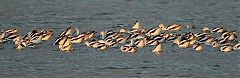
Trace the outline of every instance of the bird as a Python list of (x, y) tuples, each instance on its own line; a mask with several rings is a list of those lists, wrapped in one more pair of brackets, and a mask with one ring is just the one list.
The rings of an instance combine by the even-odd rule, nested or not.
[(226, 37), (224, 38), (227, 38), (228, 41), (232, 41), (236, 40), (237, 36), (235, 31), (234, 33), (233, 33)]
[(178, 38), (172, 41), (172, 47), (174, 47), (174, 45), (179, 45), (180, 43), (180, 39)]
[(81, 43), (89, 37), (85, 36), (88, 35), (84, 32), (75, 36), (71, 37), (71, 43), (81, 44), (79, 43)]
[(137, 39), (135, 43), (135, 45), (139, 48), (143, 48), (145, 45), (145, 41), (142, 37), (141, 39)]
[(10, 35), (6, 36), (5, 40), (9, 41), (9, 40), (14, 42), (14, 41), (20, 37), (22, 35), (12, 34), (8, 34)]
[(170, 31), (179, 31), (182, 26), (181, 24), (173, 24), (171, 25), (170, 25), (166, 27), (164, 27), (165, 30)]
[(153, 36), (152, 39), (153, 40), (157, 41), (161, 43), (166, 41), (168, 37), (167, 37), (164, 35), (155, 35), (157, 36)]
[(114, 39), (109, 38), (104, 40), (105, 44), (109, 46), (110, 47), (116, 47), (118, 45), (116, 40)]
[(203, 46), (199, 43), (196, 44), (192, 46), (194, 47), (192, 47), (193, 49), (194, 50), (198, 52), (203, 50)]
[(207, 27), (205, 27), (202, 29), (202, 33), (211, 34), (212, 33), (211, 30)]
[(106, 31), (105, 36), (106, 40), (108, 38), (113, 38), (118, 34), (112, 30), (108, 30), (110, 31)]
[(180, 38), (181, 34), (174, 34), (170, 33), (168, 38), (165, 40), (168, 42), (173, 41), (179, 38)]
[(90, 41), (89, 45), (90, 43), (90, 47), (94, 48), (95, 50), (97, 48), (100, 43), (94, 39), (95, 40)]
[(145, 33), (146, 29), (145, 28), (141, 28), (143, 29), (140, 29), (138, 33), (141, 34), (145, 34), (146, 32)]
[(122, 43), (126, 42), (127, 38), (121, 36), (117, 36), (119, 37), (116, 37), (116, 42), (121, 43)]
[(146, 33), (147, 36), (151, 36), (151, 35), (155, 36), (159, 34), (162, 29), (162, 27), (160, 27), (161, 23), (158, 27), (156, 27), (149, 29)]
[(195, 44), (197, 40), (196, 41), (196, 37), (195, 39), (190, 39), (189, 42), (189, 46), (191, 46)]
[(70, 26), (66, 28), (65, 31), (62, 32), (59, 36), (67, 35), (71, 35), (72, 28), (70, 27), (72, 26)]
[[(143, 48), (146, 46), (154, 46), (152, 52), (159, 54), (162, 48), (162, 43), (166, 43), (170, 42), (174, 43), (172, 47), (177, 44), (179, 48), (186, 48), (191, 47), (195, 51), (199, 52), (203, 50), (203, 45), (208, 45), (214, 48), (219, 49), (220, 52), (228, 53), (234, 50), (240, 50), (240, 43), (237, 43), (238, 35), (236, 30), (228, 30), (222, 27), (216, 27), (211, 29), (205, 25), (198, 33), (192, 32), (175, 32), (180, 30), (183, 26), (180, 24), (173, 24), (165, 26), (162, 24), (158, 24), (160, 25), (150, 28), (151, 29), (146, 28), (142, 28), (139, 20), (136, 20), (130, 29), (124, 28), (124, 26), (118, 26), (121, 28), (114, 30), (114, 29), (97, 32), (92, 30), (80, 33), (80, 28), (76, 27), (74, 33), (71, 26), (67, 26), (59, 35), (55, 40), (54, 44), (60, 51), (64, 51), (68, 52), (73, 50), (72, 46), (76, 44), (80, 44), (82, 43), (89, 47), (102, 51), (106, 50), (113, 47), (120, 47), (121, 52), (132, 53), (136, 53), (138, 49)], [(26, 32), (26, 34), (22, 34), (17, 28), (11, 28), (6, 30), (0, 29), (0, 44), (7, 44), (4, 42), (9, 41), (6, 43), (13, 43), (15, 48), (18, 50), (22, 50), (28, 47), (34, 47), (41, 44), (41, 43), (50, 39), (53, 35), (53, 31), (45, 29), (34, 29), (29, 32)]]
[(236, 30), (233, 31), (226, 31), (221, 34), (219, 38), (222, 39), (223, 39), (230, 36), (234, 36), (235, 38)]
[(225, 46), (221, 46), (220, 49), (221, 52), (227, 53), (231, 51), (232, 51), (233, 47), (230, 45), (223, 45)]
[(140, 23), (137, 19), (136, 21), (132, 27), (131, 29), (136, 29), (136, 30), (140, 29), (141, 25), (140, 27)]
[(1, 32), (0, 35), (0, 43), (2, 43), (5, 38), (6, 34), (6, 32)]
[(130, 34), (127, 38), (128, 39), (136, 39), (140, 37), (141, 35), (138, 33), (134, 33)]
[(240, 43), (238, 43), (233, 46), (233, 50), (240, 50)]
[(25, 47), (20, 41), (19, 43), (15, 45), (17, 50), (21, 50), (25, 49)]
[(133, 33), (138, 33), (140, 31), (137, 29), (130, 29), (130, 30), (126, 32), (130, 34)]
[(21, 44), (22, 44), (26, 47), (29, 42), (30, 44), (29, 37), (26, 35), (25, 35), (21, 38), (20, 39)]
[(15, 46), (17, 43), (18, 45), (20, 41), (20, 37), (21, 39), (22, 35), (17, 35), (13, 40), (12, 38), (12, 42), (14, 42)]
[(87, 39), (93, 38), (93, 36), (98, 32), (92, 31), (89, 32), (85, 35), (87, 35)]
[(167, 39), (170, 35), (169, 33), (160, 33), (159, 35), (162, 37)]
[(54, 44), (56, 45), (60, 45), (64, 44), (64, 43), (68, 36), (66, 35), (64, 35), (59, 37), (55, 40)]
[(205, 37), (205, 36), (209, 36), (209, 34), (205, 33), (195, 33), (194, 36), (198, 38)]
[(180, 41), (178, 45), (180, 49), (181, 48), (188, 48), (190, 44), (189, 40), (184, 40)]
[(76, 27), (74, 32), (71, 34), (74, 35), (74, 34), (79, 35), (80, 33), (80, 28), (78, 27)]
[(154, 40), (150, 39), (152, 40), (147, 40), (147, 43), (145, 44), (153, 46), (158, 44), (158, 41)]
[(39, 33), (40, 31), (34, 29), (34, 30), (31, 31), (27, 33), (28, 37), (31, 38)]
[(220, 48), (220, 44), (218, 40), (214, 40), (211, 44), (213, 48)]
[(214, 39), (212, 35), (205, 35), (207, 36), (198, 37), (198, 40), (196, 40), (200, 43), (205, 43), (206, 45), (210, 45), (211, 43)]
[(90, 42), (88, 41), (84, 41), (84, 43), (87, 47), (91, 47)]
[(49, 31), (45, 30), (44, 29), (43, 36), (42, 40), (45, 41), (49, 40), (53, 33), (53, 31)]
[(225, 31), (223, 27), (216, 27), (211, 30), (213, 32), (221, 33)]
[(71, 43), (73, 43), (80, 44), (84, 39), (84, 37), (82, 36), (78, 37), (77, 35), (76, 37), (72, 37), (71, 39)]
[(30, 37), (30, 42), (32, 42), (36, 44), (38, 44), (42, 42), (43, 34), (42, 33), (38, 33), (38, 34), (34, 36), (31, 38)]
[(161, 45), (159, 42), (155, 48), (153, 48), (152, 52), (161, 52), (161, 48), (162, 50)]
[(11, 28), (13, 29), (9, 29), (4, 32), (12, 34), (17, 32), (17, 29), (15, 28)]
[(123, 45), (125, 46), (121, 46), (120, 49), (121, 52), (127, 52), (129, 50), (129, 46), (131, 45)]
[(59, 47), (60, 51), (62, 51), (69, 52), (74, 49), (72, 49), (72, 44), (69, 44), (65, 46), (61, 45), (59, 45), (60, 49)]
[(97, 47), (97, 49), (102, 50), (100, 51), (107, 50), (108, 49), (108, 45), (107, 45), (104, 43), (100, 43)]
[(194, 39), (194, 34), (191, 32), (188, 32), (184, 33), (180, 38), (179, 37), (180, 41), (185, 40), (189, 40)]
[(126, 33), (126, 29), (122, 27), (119, 29), (119, 33)]
[(136, 53), (137, 49), (134, 47), (132, 46), (131, 45), (127, 51), (129, 53)]
[(106, 35), (106, 32), (104, 31), (100, 31), (99, 34), (101, 37), (101, 39), (105, 39)]
[(66, 38), (64, 42), (62, 43), (64, 44), (58, 45), (59, 50), (62, 51), (67, 51), (65, 52), (73, 50), (72, 49), (71, 37), (66, 36)]

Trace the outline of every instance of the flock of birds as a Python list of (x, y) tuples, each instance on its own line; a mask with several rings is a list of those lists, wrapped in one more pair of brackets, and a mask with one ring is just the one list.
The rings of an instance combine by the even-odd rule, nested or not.
[[(92, 48), (97, 49), (101, 51), (106, 50), (112, 47), (119, 47), (121, 52), (131, 53), (135, 53), (138, 48), (143, 48), (146, 46), (155, 46), (151, 51), (157, 53), (161, 52), (162, 48), (161, 43), (172, 43), (172, 47), (177, 46), (180, 48), (188, 48), (190, 47), (197, 52), (203, 51), (203, 45), (210, 46), (214, 48), (219, 49), (219, 51), (227, 53), (233, 50), (240, 50), (240, 43), (238, 43), (237, 38), (236, 30), (232, 31), (227, 30), (222, 27), (216, 27), (210, 30), (208, 27), (204, 27), (200, 33), (194, 33), (190, 32), (182, 33), (175, 33), (178, 31), (184, 26), (179, 24), (174, 24), (166, 26), (162, 24), (159, 25), (150, 29), (141, 28), (139, 20), (138, 22), (137, 20), (128, 32), (123, 26), (118, 30), (112, 30), (96, 32), (97, 31), (81, 32), (79, 28), (72, 29), (71, 27), (67, 27), (57, 38), (53, 44), (61, 51), (69, 52), (73, 50), (72, 45), (75, 44), (82, 44)], [(0, 44), (9, 43), (14, 43), (16, 50), (22, 50), (28, 47), (35, 47), (44, 41), (49, 40), (53, 33), (53, 31), (45, 30), (33, 30), (24, 35), (17, 33), (18, 29), (15, 28), (1, 31), (0, 36)]]

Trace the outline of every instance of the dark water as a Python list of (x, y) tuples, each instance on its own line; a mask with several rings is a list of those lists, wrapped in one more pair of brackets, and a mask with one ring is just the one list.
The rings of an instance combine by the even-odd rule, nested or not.
[(194, 25), (196, 28), (189, 31), (199, 31), (202, 27), (207, 25), (210, 29), (217, 26), (223, 26), (229, 30), (236, 29), (239, 34), (240, 28), (240, 0), (159, 0), (153, 0), (149, 1), (145, 0), (70, 0), (0, 0), (0, 27), (4, 29), (11, 28), (18, 28), (22, 33), (26, 33), (32, 29), (41, 28), (53, 30), (54, 34), (51, 40), (42, 44), (36, 49), (27, 49), (22, 51), (18, 51), (11, 47), (13, 45), (4, 45), (0, 50), (0, 78), (76, 78), (80, 77), (85, 78), (110, 78), (114, 77), (121, 78), (137, 78), (141, 77), (152, 78), (161, 78), (165, 77), (174, 78), (236, 78), (240, 77), (240, 56), (239, 51), (233, 51), (227, 54), (222, 53), (215, 49), (206, 46), (201, 53), (196, 53), (189, 48), (185, 49), (172, 48), (169, 44), (163, 44), (163, 51), (161, 55), (157, 56), (151, 52), (152, 47), (147, 47), (143, 49), (139, 49), (136, 54), (129, 54), (121, 53), (118, 48), (111, 48), (110, 50), (102, 52), (80, 45), (74, 45), (75, 50), (70, 53), (66, 53), (60, 52), (51, 45), (59, 33), (68, 25), (75, 27), (80, 27), (81, 31), (87, 31), (94, 30), (98, 31), (103, 30), (114, 29), (116, 24), (121, 23), (126, 25), (136, 20), (140, 20), (143, 27), (148, 28), (154, 27), (160, 23), (167, 24), (177, 23)]

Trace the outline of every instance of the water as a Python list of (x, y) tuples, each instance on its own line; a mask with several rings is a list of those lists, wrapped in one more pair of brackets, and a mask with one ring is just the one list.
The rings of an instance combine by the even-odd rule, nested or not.
[(102, 52), (80, 45), (74, 45), (75, 50), (70, 53), (64, 53), (59, 51), (51, 45), (60, 32), (67, 27), (65, 26), (80, 27), (81, 32), (93, 30), (98, 31), (105, 30), (116, 29), (115, 25), (120, 23), (126, 25), (130, 24), (136, 20), (136, 19), (141, 21), (141, 25), (145, 28), (150, 28), (156, 26), (160, 23), (167, 24), (177, 23), (194, 25), (196, 28), (189, 31), (199, 31), (202, 27), (206, 25), (210, 28), (218, 26), (223, 26), (231, 30), (236, 29), (239, 33), (240, 20), (239, 16), (240, 10), (240, 0), (197, 0), (199, 1), (183, 0), (179, 1), (173, 0), (153, 0), (149, 1), (143, 0), (102, 0), (100, 1), (94, 0), (17, 0), (0, 0), (0, 27), (5, 29), (12, 28), (18, 28), (22, 33), (26, 33), (32, 29), (41, 28), (53, 30), (54, 34), (50, 41), (45, 42), (36, 49), (28, 49), (20, 51), (15, 50), (11, 44), (5, 45), (0, 49), (0, 78), (76, 78), (81, 77), (85, 78), (89, 77), (91, 78), (95, 77), (106, 78), (114, 77), (125, 78), (137, 78), (141, 77), (160, 78), (165, 77), (174, 78), (172, 77), (181, 78), (238, 78), (240, 75), (240, 62), (239, 60), (240, 56), (239, 51), (233, 51), (227, 54), (219, 52), (218, 50), (205, 46), (204, 50), (200, 53), (196, 53), (189, 48), (185, 49), (172, 48), (169, 44), (163, 44), (163, 50), (161, 55), (157, 56), (151, 52), (152, 47), (147, 47), (143, 49), (139, 49), (136, 54), (131, 54), (121, 53), (118, 48), (111, 48), (110, 50)]

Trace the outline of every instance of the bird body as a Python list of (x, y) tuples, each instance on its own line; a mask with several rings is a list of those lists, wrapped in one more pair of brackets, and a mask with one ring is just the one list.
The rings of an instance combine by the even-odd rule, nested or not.
[(161, 48), (162, 50), (161, 46), (162, 47), (160, 43), (158, 43), (158, 45), (154, 48), (153, 48), (152, 52), (161, 52)]

